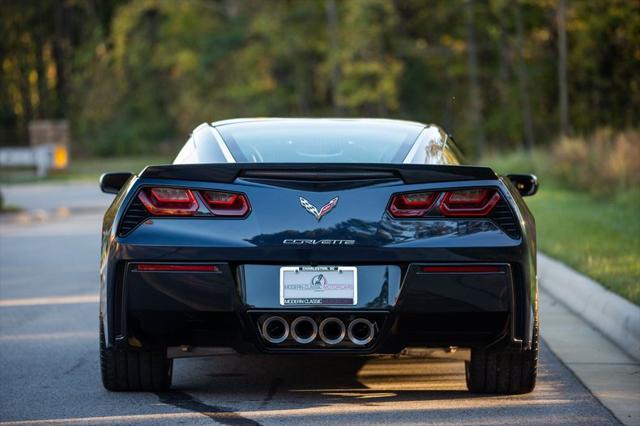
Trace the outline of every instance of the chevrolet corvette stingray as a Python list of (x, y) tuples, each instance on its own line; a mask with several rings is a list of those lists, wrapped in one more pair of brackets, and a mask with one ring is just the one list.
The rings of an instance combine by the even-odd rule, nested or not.
[(117, 195), (103, 218), (100, 275), (100, 352), (103, 387), (113, 391), (160, 391), (171, 387), (173, 358), (214, 355), (224, 349), (244, 353), (356, 356), (399, 353), (406, 348), (470, 348), (465, 374), (470, 392), (515, 394), (532, 392), (537, 377), (538, 327), (535, 222), (522, 197), (537, 192), (536, 176), (524, 174), (501, 176), (488, 167), (465, 165), (453, 139), (438, 126), (398, 120), (368, 119), (232, 119), (197, 126), (171, 165), (151, 165), (138, 173), (105, 173), (99, 181), (102, 191)]

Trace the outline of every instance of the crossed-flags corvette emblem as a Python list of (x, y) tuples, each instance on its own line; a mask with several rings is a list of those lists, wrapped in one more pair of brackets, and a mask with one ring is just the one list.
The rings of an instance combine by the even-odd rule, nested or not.
[(332, 199), (318, 210), (315, 206), (311, 204), (308, 200), (303, 197), (299, 197), (301, 205), (311, 214), (319, 221), (320, 221), (322, 217), (328, 213), (336, 206), (338, 201), (338, 196)]

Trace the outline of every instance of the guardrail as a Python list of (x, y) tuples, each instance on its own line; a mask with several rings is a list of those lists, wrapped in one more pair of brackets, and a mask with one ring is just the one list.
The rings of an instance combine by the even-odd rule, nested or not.
[(68, 161), (68, 156), (66, 147), (60, 145), (50, 144), (45, 144), (31, 147), (6, 147), (0, 148), (0, 167), (34, 167), (38, 177), (45, 177), (50, 170), (66, 168)]

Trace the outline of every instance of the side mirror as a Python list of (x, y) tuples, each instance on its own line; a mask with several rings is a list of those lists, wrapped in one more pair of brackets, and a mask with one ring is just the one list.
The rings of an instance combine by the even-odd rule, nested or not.
[(506, 176), (513, 184), (522, 196), (531, 196), (537, 193), (539, 185), (538, 180), (536, 176), (532, 174), (510, 174)]
[(119, 192), (126, 183), (133, 175), (133, 173), (127, 172), (116, 172), (114, 173), (106, 173), (102, 174), (99, 180), (100, 189), (105, 193), (114, 194), (118, 194)]

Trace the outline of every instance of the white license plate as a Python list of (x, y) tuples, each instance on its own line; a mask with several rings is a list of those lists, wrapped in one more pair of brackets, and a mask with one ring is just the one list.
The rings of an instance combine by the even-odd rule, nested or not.
[(294, 305), (320, 306), (327, 305), (357, 305), (357, 267), (323, 266), (314, 267), (306, 266), (280, 267), (280, 304), (289, 306)]

